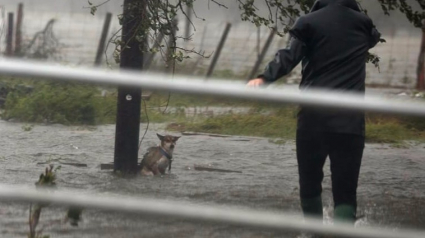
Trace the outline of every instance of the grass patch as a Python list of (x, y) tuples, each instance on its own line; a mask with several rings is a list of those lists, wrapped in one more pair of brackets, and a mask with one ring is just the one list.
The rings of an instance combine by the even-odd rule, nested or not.
[[(222, 115), (204, 119), (193, 122), (184, 122), (177, 127), (173, 125), (167, 128), (171, 130), (184, 130), (207, 133), (240, 135), (265, 137), (272, 138), (279, 138), (284, 140), (275, 140), (281, 143), (288, 139), (295, 139), (296, 131), (296, 119), (297, 107), (289, 107), (279, 108), (268, 107), (260, 109), (253, 109), (247, 114), (236, 114)], [(368, 114), (366, 122), (366, 142), (371, 143), (390, 143), (400, 145), (406, 140), (425, 141), (425, 134), (421, 128), (423, 122), (417, 118), (405, 117), (395, 117), (372, 114)], [(269, 112), (267, 114), (261, 113), (265, 111)]]
[[(204, 120), (191, 123), (185, 125), (185, 129), (188, 130), (198, 132), (202, 132), (237, 135), (255, 136), (290, 139), (295, 137), (296, 127), (296, 119), (293, 113), (295, 109), (286, 107), (278, 110), (272, 110), (269, 108), (254, 108), (247, 114), (230, 114), (207, 118)], [(263, 113), (265, 110), (267, 114)]]
[[(294, 139), (296, 132), (296, 122), (297, 106), (281, 106), (244, 100), (230, 100), (226, 98), (172, 94), (154, 92), (149, 101), (143, 101), (141, 115), (142, 123), (152, 122), (157, 123), (168, 123), (170, 130), (253, 136), (267, 137), (280, 143), (288, 139)], [(1, 117), (5, 119), (12, 119), (27, 123), (37, 123), (41, 122), (58, 123), (68, 125), (90, 125), (115, 123), (116, 117), (117, 92), (115, 88), (107, 88), (106, 95), (101, 96), (101, 91), (106, 89), (97, 86), (47, 80), (22, 80), (11, 78), (3, 79), (0, 82), (1, 89), (7, 88), (8, 93)], [(416, 117), (396, 116), (373, 114), (368, 113), (366, 117), (366, 141), (370, 143), (391, 143), (396, 144), (406, 140), (425, 141), (425, 119)], [(229, 113), (222, 115), (208, 115), (200, 114), (188, 115), (187, 110), (199, 107), (207, 108), (212, 107), (247, 107), (252, 108), (245, 114)], [(28, 131), (30, 127), (22, 129)]]
[(419, 118), (415, 117), (399, 116), (393, 116), (377, 114), (367, 114), (366, 119), (366, 141), (370, 143), (400, 143), (401, 141), (408, 140), (425, 141), (425, 137), (424, 128), (425, 122)]
[[(36, 123), (44, 122), (51, 123), (58, 123), (67, 125), (80, 124), (92, 125), (96, 124), (111, 123), (115, 121), (116, 109), (116, 99), (109, 97), (102, 97), (99, 89), (92, 85), (63, 82), (57, 82), (49, 80), (27, 80), (24, 85), (19, 83), (19, 79), (16, 80), (7, 80), (3, 81), (7, 86), (8, 91), (1, 118), (7, 120), (12, 119), (23, 122)], [(27, 90), (19, 90), (24, 87)]]

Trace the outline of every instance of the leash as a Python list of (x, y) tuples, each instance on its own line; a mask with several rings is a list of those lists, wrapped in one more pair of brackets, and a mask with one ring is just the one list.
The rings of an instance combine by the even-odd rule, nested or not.
[(169, 166), (168, 170), (170, 171), (171, 169), (171, 165), (173, 160), (171, 155), (169, 154), (160, 146), (159, 148), (162, 155), (164, 155), (169, 161)]

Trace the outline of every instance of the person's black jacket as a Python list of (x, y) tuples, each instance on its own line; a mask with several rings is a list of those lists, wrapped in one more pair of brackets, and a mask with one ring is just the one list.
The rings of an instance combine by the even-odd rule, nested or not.
[[(352, 92), (365, 93), (365, 65), (368, 50), (376, 45), (380, 38), (380, 34), (375, 28), (370, 18), (361, 12), (355, 0), (317, 0), (310, 13), (299, 18), (289, 32), (293, 38), (288, 48), (278, 51), (273, 61), (268, 64), (263, 74), (259, 77), (270, 83), (291, 72), (298, 63), (302, 60), (302, 79), (300, 85), (300, 90), (307, 90), (311, 88), (327, 89), (343, 91), (348, 90)], [(347, 113), (302, 107), (298, 115), (298, 129), (303, 130), (345, 133), (364, 135), (364, 113)]]

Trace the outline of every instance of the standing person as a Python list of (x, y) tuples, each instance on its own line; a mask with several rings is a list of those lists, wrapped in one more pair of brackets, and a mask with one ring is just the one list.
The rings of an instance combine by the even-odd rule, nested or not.
[[(289, 32), (293, 38), (288, 48), (278, 51), (273, 61), (269, 63), (263, 74), (248, 82), (248, 86), (255, 87), (272, 82), (289, 73), (302, 60), (302, 79), (300, 85), (300, 90), (317, 89), (323, 89), (354, 92), (364, 94), (365, 90), (365, 64), (368, 50), (376, 45), (380, 38), (380, 34), (375, 28), (370, 18), (361, 12), (355, 0), (317, 0), (310, 13), (299, 18)], [(328, 111), (309, 107), (301, 107), (298, 116), (296, 144), (299, 178), (301, 207), (304, 215), (323, 217), (323, 212), (321, 195), (322, 191), (323, 167), (328, 155), (331, 163), (333, 201), (334, 203), (334, 220), (339, 221), (346, 221), (354, 223), (356, 216), (357, 201), (356, 194), (358, 179), (365, 140), (365, 126), (364, 113)]]

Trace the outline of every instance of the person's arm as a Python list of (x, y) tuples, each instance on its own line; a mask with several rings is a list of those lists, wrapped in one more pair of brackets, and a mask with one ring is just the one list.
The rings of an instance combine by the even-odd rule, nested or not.
[(292, 38), (289, 47), (278, 51), (275, 56), (275, 57), (266, 67), (264, 73), (259, 75), (257, 78), (253, 79), (248, 82), (248, 86), (259, 86), (265, 83), (271, 83), (283, 76), (289, 74), (304, 57), (305, 55), (306, 48), (305, 44), (296, 38)]
[(371, 48), (375, 47), (378, 42), (380, 41), (381, 34), (374, 26), (371, 31), (371, 36), (370, 43), (369, 47)]
[(381, 37), (381, 33), (377, 30), (373, 23), (371, 19), (368, 19), (369, 28), (372, 30), (370, 30), (369, 43), (369, 48), (371, 48), (375, 47), (378, 42), (379, 42)]

